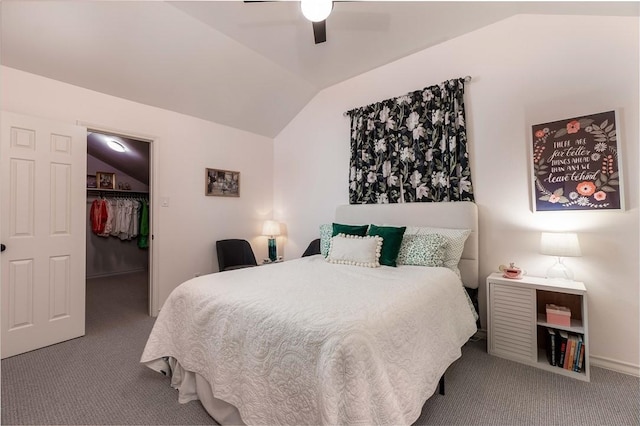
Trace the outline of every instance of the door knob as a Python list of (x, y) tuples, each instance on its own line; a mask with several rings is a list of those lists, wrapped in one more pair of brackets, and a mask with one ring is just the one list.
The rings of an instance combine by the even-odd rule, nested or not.
[(1, 252), (5, 251), (6, 247), (4, 244), (0, 244), (0, 252)]

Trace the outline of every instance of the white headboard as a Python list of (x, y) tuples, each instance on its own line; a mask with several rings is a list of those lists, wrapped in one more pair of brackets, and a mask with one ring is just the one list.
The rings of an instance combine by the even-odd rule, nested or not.
[(459, 265), (463, 283), (467, 288), (478, 288), (478, 264), (478, 221), (477, 206), (471, 202), (427, 202), (424, 203), (382, 204), (348, 205), (338, 206), (336, 210), (335, 221), (339, 223), (352, 224), (369, 224), (403, 226), (426, 226), (448, 228), (471, 229), (471, 233), (466, 241)]

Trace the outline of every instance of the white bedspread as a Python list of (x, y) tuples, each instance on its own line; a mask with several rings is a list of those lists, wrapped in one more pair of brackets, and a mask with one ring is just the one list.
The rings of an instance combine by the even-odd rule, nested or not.
[(410, 424), (419, 417), (423, 404), (436, 390), (439, 379), (449, 365), (461, 355), (461, 347), (477, 329), (458, 277), (450, 269), (409, 266), (370, 268), (330, 264), (319, 255), (281, 263), (203, 276), (187, 281), (174, 290), (162, 308), (140, 360), (146, 363), (166, 356), (175, 358), (183, 368), (201, 375), (210, 382), (215, 397), (236, 406), (246, 424)]

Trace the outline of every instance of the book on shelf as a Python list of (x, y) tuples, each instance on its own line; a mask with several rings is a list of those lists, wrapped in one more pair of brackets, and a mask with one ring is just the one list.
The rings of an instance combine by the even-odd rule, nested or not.
[(570, 370), (575, 371), (576, 371), (578, 360), (579, 362), (579, 357), (581, 342), (577, 335), (576, 338), (575, 353), (570, 366)]
[(557, 352), (557, 366), (562, 368), (564, 365), (567, 345), (568, 339), (568, 333), (564, 331), (558, 331), (559, 339), (559, 345), (556, 346), (560, 349)]
[(566, 344), (564, 360), (561, 366), (559, 367), (566, 369), (569, 363), (569, 359), (571, 352), (571, 346), (572, 342), (571, 335), (568, 335), (567, 343)]
[(580, 362), (578, 365), (578, 371), (582, 371), (582, 367), (584, 364), (584, 351), (586, 350), (584, 347), (584, 342), (582, 342), (582, 348), (580, 351)]
[(575, 356), (575, 352), (577, 340), (577, 337), (571, 333), (569, 336), (565, 358), (564, 368), (568, 370), (573, 370), (573, 361)]
[(577, 347), (575, 359), (574, 366), (573, 370), (576, 372), (580, 372), (582, 368), (582, 364), (584, 357), (584, 346), (583, 337), (580, 335), (578, 335), (578, 347)]
[(557, 334), (555, 330), (547, 327), (548, 338), (547, 345), (547, 357), (549, 362), (551, 366), (556, 366), (557, 362), (556, 347)]

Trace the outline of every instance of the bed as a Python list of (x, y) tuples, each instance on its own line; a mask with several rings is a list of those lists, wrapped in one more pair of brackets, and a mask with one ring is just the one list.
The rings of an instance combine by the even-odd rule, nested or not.
[(321, 254), (270, 265), (202, 276), (183, 283), (174, 290), (162, 307), (141, 358), (142, 364), (171, 377), (171, 385), (177, 389), (180, 403), (198, 399), (218, 423), (229, 424), (410, 424), (418, 418), (425, 401), (436, 391), (440, 379), (451, 364), (461, 356), (461, 347), (476, 331), (474, 314), (462, 284), (473, 289), (478, 286), (477, 209), (471, 202), (392, 205), (360, 205), (338, 206), (334, 221), (347, 224), (371, 224), (469, 229), (458, 265), (459, 275), (450, 268), (406, 265), (371, 268), (327, 262)]

